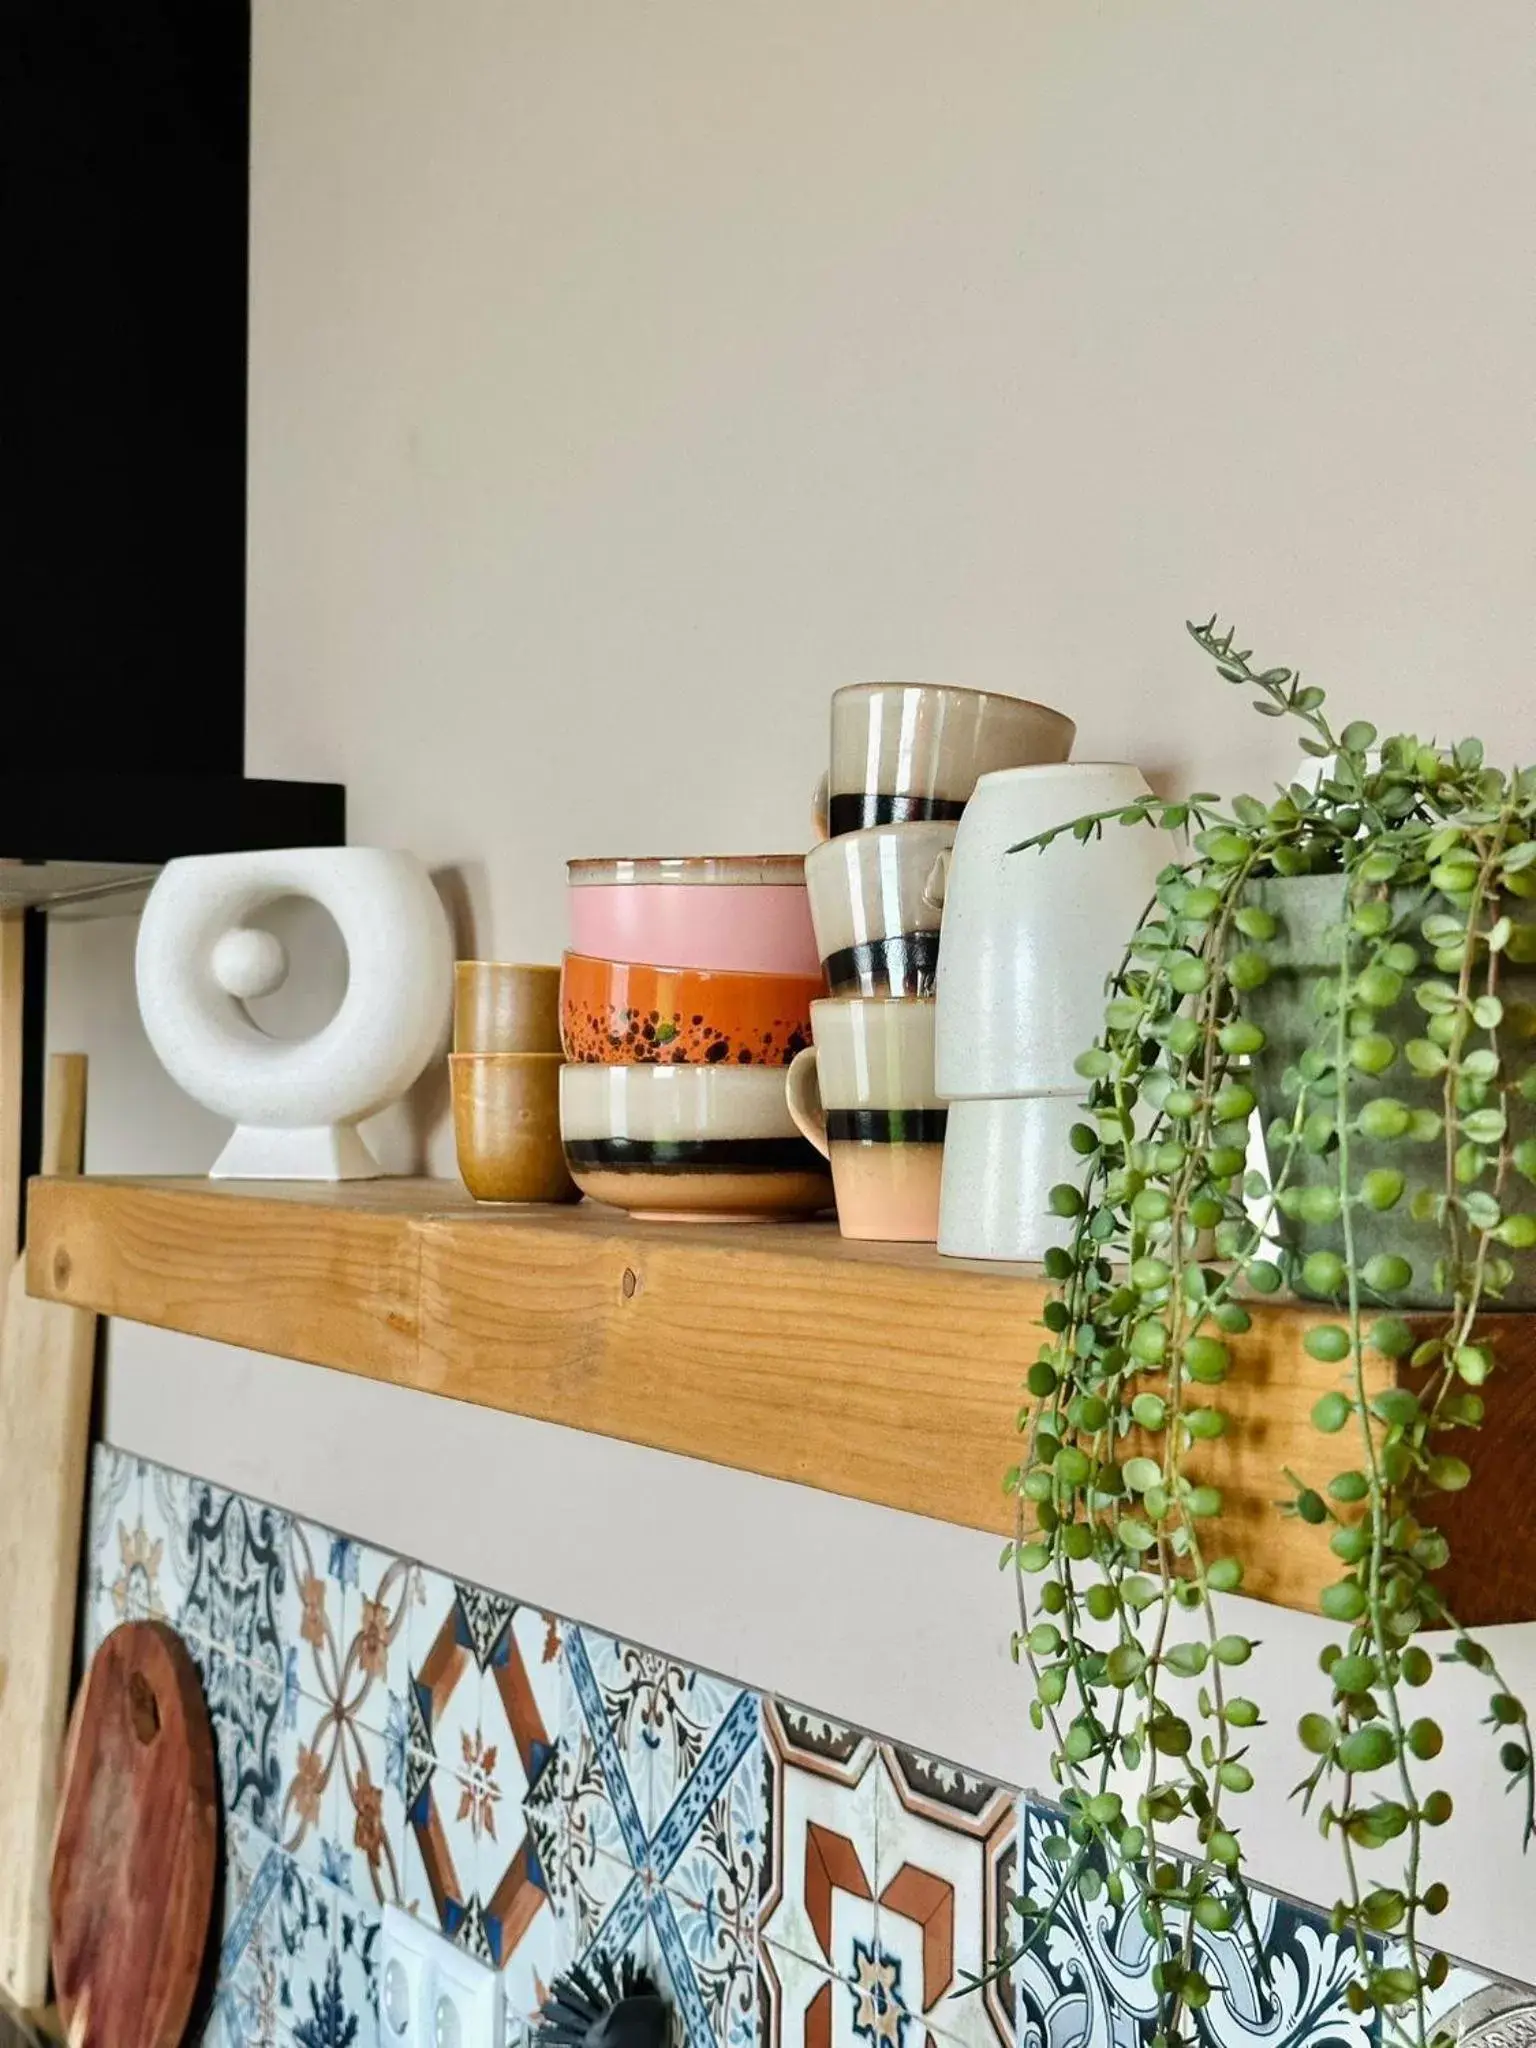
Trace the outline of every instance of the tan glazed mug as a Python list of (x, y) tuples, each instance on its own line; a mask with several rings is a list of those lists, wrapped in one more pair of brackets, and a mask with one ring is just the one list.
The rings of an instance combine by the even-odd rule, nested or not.
[(830, 1161), (840, 1229), (846, 1237), (872, 1240), (933, 1242), (937, 1236), (946, 1109), (935, 1094), (933, 1076), (934, 1004), (929, 999), (879, 1000), (822, 1000), (811, 1005), (813, 1047), (798, 1054), (786, 1073), (788, 1111), (805, 1137)]
[(450, 1054), (449, 1063), (458, 1165), (466, 1187), (476, 1200), (494, 1202), (571, 1202), (580, 1194), (568, 1171), (561, 1142), (559, 1118), (559, 1077), (563, 1059), (558, 1051), (552, 1054)]
[(547, 1054), (560, 1052), (560, 969), (559, 965), (462, 960), (455, 963), (453, 1051), (460, 1054)]

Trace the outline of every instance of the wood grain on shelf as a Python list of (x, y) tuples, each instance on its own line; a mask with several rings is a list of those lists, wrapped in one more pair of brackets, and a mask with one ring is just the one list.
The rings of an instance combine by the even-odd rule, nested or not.
[[(100, 1179), (32, 1187), (31, 1286), (96, 1309), (1006, 1535), (1014, 1522), (1000, 1476), (1015, 1456), (1023, 1374), (1037, 1349), (1046, 1285), (1033, 1270), (941, 1260), (931, 1248), (848, 1243), (828, 1223), (747, 1227), (646, 1225), (602, 1208), (478, 1210), (455, 1184), (381, 1181), (341, 1187)], [(1338, 1570), (1322, 1532), (1276, 1514), (1291, 1470), (1319, 1485), (1345, 1460), (1309, 1424), (1311, 1406), (1340, 1376), (1302, 1351), (1300, 1339), (1319, 1311), (1293, 1303), (1260, 1302), (1221, 1400), (1234, 1426), (1200, 1455), (1226, 1506), (1211, 1541), (1242, 1556), (1250, 1595), (1307, 1609)], [(1448, 1590), (1469, 1622), (1536, 1615), (1530, 1560), (1536, 1535), (1536, 1318), (1510, 1318), (1503, 1347), (1515, 1367), (1489, 1404), (1494, 1421), (1466, 1454), (1481, 1482), (1446, 1506), (1461, 1551)]]

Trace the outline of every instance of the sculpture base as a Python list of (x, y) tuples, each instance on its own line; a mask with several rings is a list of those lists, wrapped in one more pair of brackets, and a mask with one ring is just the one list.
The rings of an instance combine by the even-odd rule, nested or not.
[(336, 1182), (381, 1177), (384, 1171), (352, 1124), (289, 1129), (238, 1126), (210, 1170), (209, 1178), (228, 1178)]

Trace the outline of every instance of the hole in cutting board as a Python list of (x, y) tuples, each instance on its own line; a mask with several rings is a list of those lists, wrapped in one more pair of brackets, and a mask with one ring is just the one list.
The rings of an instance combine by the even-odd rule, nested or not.
[(129, 1707), (133, 1728), (140, 1743), (146, 1745), (154, 1741), (160, 1732), (161, 1722), (159, 1707), (152, 1688), (141, 1672), (133, 1672), (129, 1686)]

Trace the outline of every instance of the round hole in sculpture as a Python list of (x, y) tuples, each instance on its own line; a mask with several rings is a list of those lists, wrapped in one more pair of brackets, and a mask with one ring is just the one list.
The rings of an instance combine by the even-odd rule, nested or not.
[[(453, 945), (446, 914), (426, 872), (409, 853), (341, 847), (218, 855), (174, 860), (159, 876), (142, 916), (136, 959), (138, 997), (146, 1032), (164, 1067), (189, 1095), (237, 1126), (211, 1172), (216, 1177), (337, 1180), (376, 1176), (381, 1171), (355, 1126), (404, 1094), (444, 1042), (451, 1000)], [(246, 1008), (274, 995), (290, 978), (290, 947), (260, 919), (287, 896), (310, 900), (333, 920), (345, 953), (345, 988), (326, 1021), (300, 1038), (275, 1037)]]

